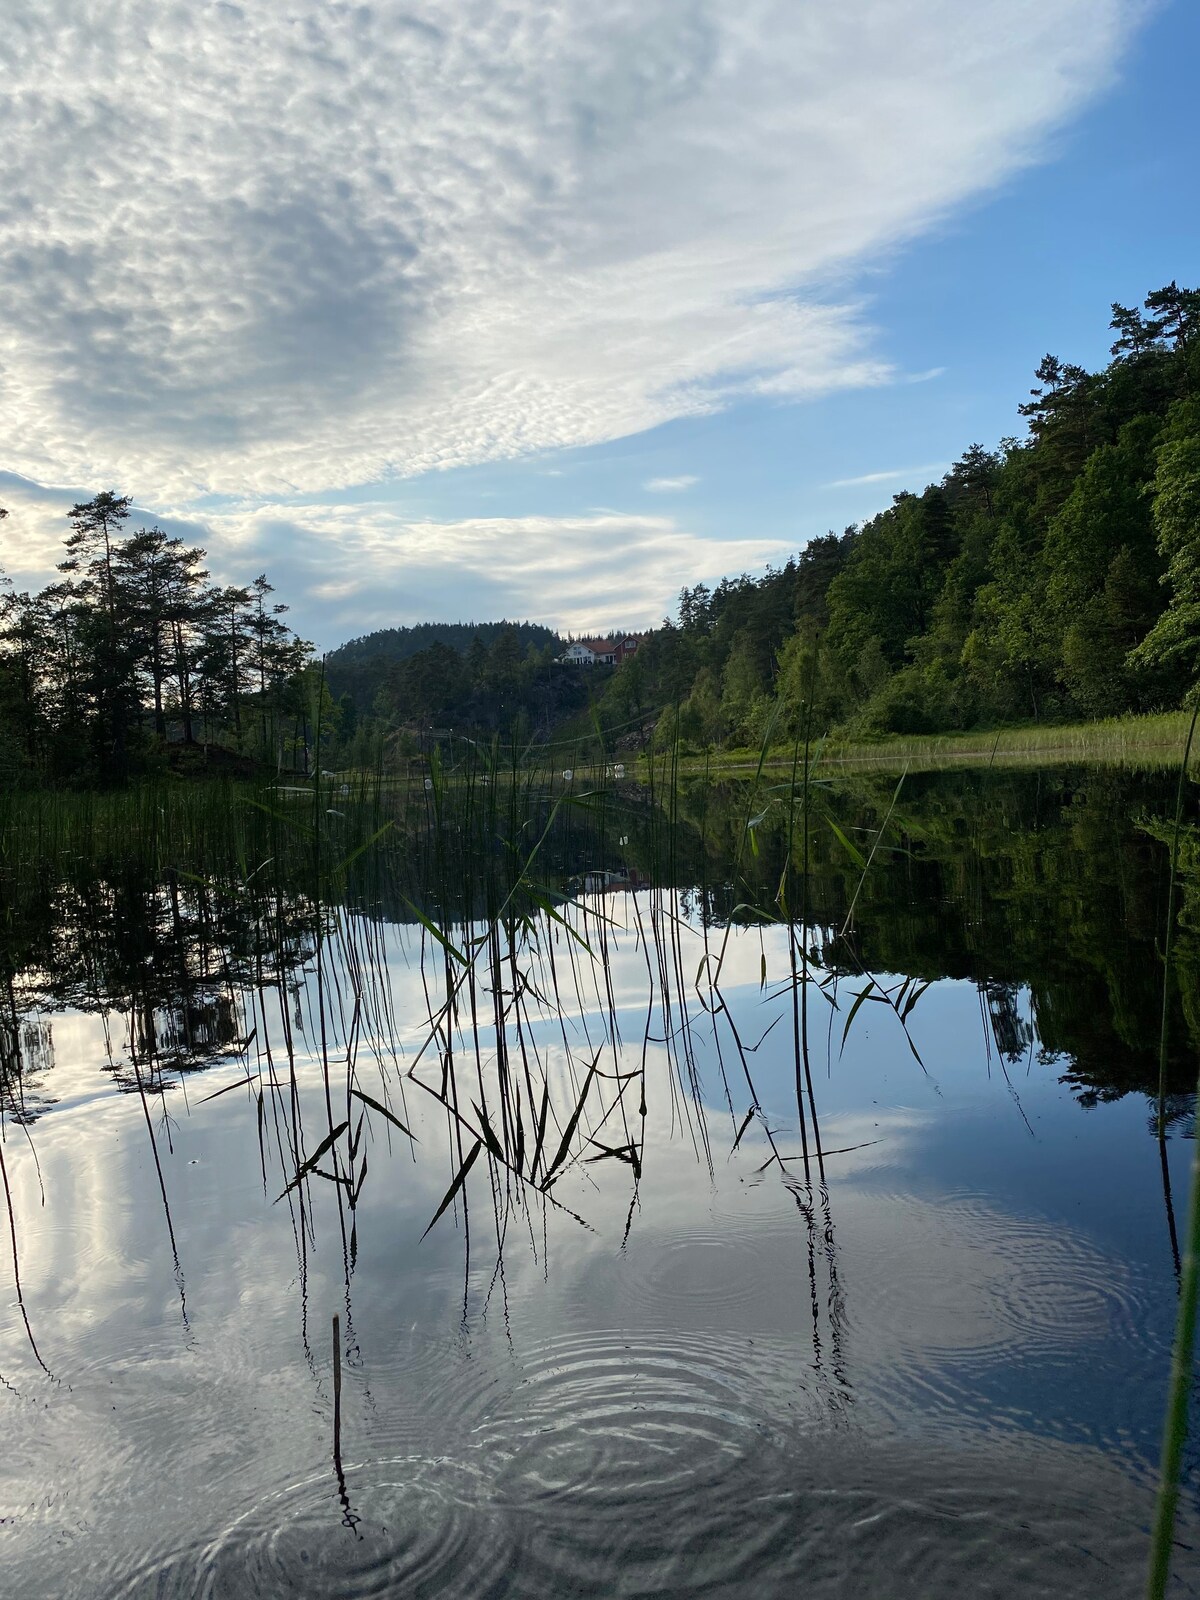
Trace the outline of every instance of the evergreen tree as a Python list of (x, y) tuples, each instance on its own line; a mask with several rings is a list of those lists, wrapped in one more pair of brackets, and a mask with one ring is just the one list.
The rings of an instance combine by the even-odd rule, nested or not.
[(1200, 672), (1200, 401), (1185, 401), (1173, 407), (1166, 437), (1158, 451), (1153, 482), (1153, 515), (1159, 551), (1166, 564), (1165, 582), (1171, 594), (1167, 607), (1133, 654), (1135, 665), (1149, 667), (1169, 665), (1183, 672), (1186, 685), (1192, 685)]

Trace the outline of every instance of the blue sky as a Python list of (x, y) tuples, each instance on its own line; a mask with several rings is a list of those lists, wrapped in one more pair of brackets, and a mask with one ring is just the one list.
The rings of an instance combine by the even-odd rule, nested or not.
[(1045, 350), (1091, 365), (1107, 359), (1109, 301), (1135, 301), (1170, 278), (1200, 282), (1193, 99), (1200, 12), (1186, 0), (1150, 7), (1127, 0), (809, 0), (751, 0), (735, 13), (717, 0), (623, 1), (597, 13), (521, 0), (333, 8), (312, 4), (147, 9), (107, 0), (89, 3), (90, 55), (77, 52), (80, 0), (23, 6), (0, 55), (14, 90), (1, 125), (0, 392), (7, 423), (0, 453), (5, 568), (21, 584), (49, 574), (69, 501), (104, 486), (130, 493), (147, 514), (205, 544), (216, 576), (246, 579), (265, 567), (304, 633), (324, 648), (377, 626), (419, 620), (524, 615), (578, 631), (653, 622), (681, 585), (780, 560), (815, 534), (859, 520), (942, 472), (968, 444), (1020, 431), (1016, 409)]
[[(900, 489), (919, 489), (976, 439), (990, 446), (1024, 429), (1016, 408), (1034, 382), (1033, 371), (1047, 350), (1089, 366), (1105, 364), (1114, 335), (1107, 328), (1111, 300), (1135, 304), (1166, 281), (1200, 283), (1200, 144), (1194, 107), (1200, 47), (1200, 8), (1177, 2), (1159, 9), (1119, 61), (1119, 81), (1073, 122), (1047, 140), (1039, 162), (930, 228), (920, 239), (865, 264), (851, 279), (878, 334), (874, 344), (902, 375), (938, 374), (923, 381), (857, 389), (801, 404), (742, 403), (714, 416), (676, 421), (610, 445), (563, 453), (553, 461), (564, 477), (546, 479), (524, 462), (451, 474), (436, 488), (441, 508), (466, 516), (483, 501), (510, 515), (535, 509), (555, 516), (611, 500), (661, 510), (659, 497), (642, 489), (653, 478), (697, 478), (685, 497), (690, 525), (712, 536), (760, 531), (796, 543), (874, 514)], [(894, 481), (854, 484), (854, 478), (902, 471)]]

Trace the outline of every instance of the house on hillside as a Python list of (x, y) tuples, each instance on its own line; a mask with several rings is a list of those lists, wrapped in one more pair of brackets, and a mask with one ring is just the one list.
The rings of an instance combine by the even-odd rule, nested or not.
[(597, 664), (597, 648), (602, 642), (593, 640), (580, 640), (572, 643), (558, 660), (560, 664), (565, 664), (581, 666), (593, 666)]
[(580, 666), (619, 665), (636, 651), (643, 635), (624, 634), (608, 639), (589, 638), (573, 642), (558, 659), (558, 663)]

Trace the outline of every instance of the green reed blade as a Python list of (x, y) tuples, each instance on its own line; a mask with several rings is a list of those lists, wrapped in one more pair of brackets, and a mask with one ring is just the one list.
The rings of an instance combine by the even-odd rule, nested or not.
[(450, 1205), (463, 1185), (482, 1148), (482, 1141), (477, 1139), (462, 1163), (451, 1184), (421, 1238), (425, 1238)]

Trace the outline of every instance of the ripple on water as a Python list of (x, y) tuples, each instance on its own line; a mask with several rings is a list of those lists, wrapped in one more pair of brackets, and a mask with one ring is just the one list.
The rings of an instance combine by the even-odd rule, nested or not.
[(1104, 1254), (1079, 1235), (1048, 1222), (997, 1211), (970, 1197), (931, 1204), (900, 1195), (889, 1198), (891, 1227), (878, 1227), (872, 1243), (873, 1259), (867, 1259), (848, 1284), (846, 1298), (851, 1329), (870, 1341), (879, 1329), (923, 1352), (969, 1351), (976, 1357), (1068, 1356), (1093, 1339), (1136, 1340), (1144, 1350), (1143, 1286), (1134, 1282), (1127, 1264)]
[[(259, 1495), (248, 1509), (122, 1578), (73, 1591), (124, 1600), (234, 1600), (243, 1596), (344, 1600), (477, 1597), (499, 1600), (622, 1597), (875, 1597), (885, 1600), (997, 1600), (1011, 1596), (1101, 1600), (1137, 1592), (1153, 1498), (1094, 1450), (998, 1436), (967, 1443), (863, 1433), (846, 1398), (823, 1391), (809, 1363), (788, 1342), (669, 1332), (615, 1332), (566, 1335), (508, 1355), (503, 1382), (486, 1360), (441, 1364), (451, 1373), (437, 1388), (445, 1396), (458, 1372), (468, 1395), (452, 1417), (440, 1418), (436, 1395), (411, 1416), (387, 1371), (366, 1373), (379, 1408), (377, 1422), (356, 1431), (362, 1454), (345, 1474), (350, 1528), (329, 1468)], [(119, 1550), (107, 1572), (121, 1572)]]
[(801, 1431), (794, 1407), (808, 1413), (807, 1376), (785, 1344), (669, 1332), (649, 1334), (589, 1333), (561, 1337), (523, 1355), (521, 1381), (504, 1403), (483, 1418), (472, 1436), (499, 1505), (521, 1532), (521, 1570), (514, 1594), (663, 1594), (684, 1577), (689, 1594), (704, 1592), (703, 1584), (749, 1582), (773, 1572), (781, 1548), (779, 1496), (789, 1481), (787, 1462)]
[(112, 1592), (114, 1600), (239, 1600), (249, 1597), (302, 1597), (306, 1600), (372, 1600), (376, 1597), (410, 1597), (414, 1600), (482, 1600), (505, 1593), (505, 1576), (514, 1566), (512, 1544), (502, 1519), (490, 1502), (489, 1487), (476, 1465), (443, 1457), (413, 1455), (346, 1467), (346, 1502), (341, 1501), (329, 1471), (266, 1497), (210, 1540), (142, 1568)]
[[(998, 1439), (970, 1452), (865, 1440), (842, 1393), (821, 1386), (792, 1346), (663, 1334), (639, 1339), (595, 1335), (558, 1339), (525, 1357), (523, 1379), (503, 1406), (481, 1421), (472, 1438), (496, 1504), (516, 1531), (521, 1563), (507, 1591), (510, 1596), (790, 1595), (796, 1593), (900, 1597), (1047, 1595), (1089, 1597), (1123, 1594), (1141, 1568), (1150, 1498), (1091, 1452), (1030, 1443), (1023, 1452)], [(808, 1393), (797, 1410), (783, 1400), (789, 1393)]]
[(627, 1253), (621, 1284), (634, 1309), (648, 1305), (656, 1314), (702, 1310), (708, 1320), (732, 1307), (755, 1306), (772, 1280), (770, 1262), (783, 1230), (754, 1225), (758, 1220), (737, 1216), (727, 1220), (709, 1220), (693, 1228), (666, 1236), (655, 1235), (642, 1246), (636, 1242)]

